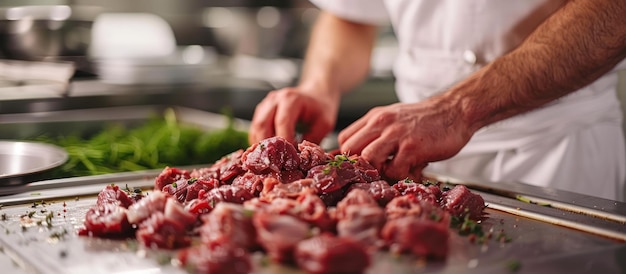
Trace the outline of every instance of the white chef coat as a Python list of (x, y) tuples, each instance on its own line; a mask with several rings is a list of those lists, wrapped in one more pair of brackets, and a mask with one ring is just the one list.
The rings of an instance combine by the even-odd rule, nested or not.
[[(616, 200), (624, 200), (626, 173), (626, 152), (622, 127), (623, 116), (616, 93), (617, 77), (615, 69), (626, 67), (625, 60), (618, 67), (593, 83), (544, 107), (488, 126), (479, 130), (459, 153), (451, 159), (430, 164), (429, 168), (437, 172), (493, 181), (521, 182), (544, 187), (561, 189)], [(531, 0), (517, 1), (483, 0), (460, 1), (448, 0), (311, 0), (319, 7), (345, 19), (358, 22), (376, 24), (390, 21), (398, 38), (400, 52), (394, 67), (397, 94), (402, 102), (417, 102), (443, 91), (447, 88), (496, 58), (514, 49), (542, 22), (566, 2), (561, 0)]]

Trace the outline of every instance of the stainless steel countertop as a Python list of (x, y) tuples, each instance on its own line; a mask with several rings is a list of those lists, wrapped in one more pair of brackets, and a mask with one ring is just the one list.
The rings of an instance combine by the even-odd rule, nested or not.
[[(473, 244), (466, 238), (456, 235), (452, 236), (451, 253), (446, 262), (429, 262), (425, 264), (417, 264), (412, 257), (393, 257), (383, 252), (374, 255), (374, 263), (367, 273), (509, 273), (508, 264), (517, 262), (521, 267), (516, 273), (588, 273), (595, 270), (604, 273), (618, 273), (626, 271), (626, 250), (624, 225), (611, 220), (531, 203), (481, 190), (472, 189), (484, 197), (488, 205), (487, 211), (489, 218), (480, 224), (487, 230), (493, 229), (495, 233), (501, 230), (513, 239), (508, 244), (491, 240), (484, 245)], [(65, 273), (93, 268), (94, 273), (106, 273), (117, 270), (168, 271), (167, 273), (183, 273), (169, 263), (156, 264), (157, 257), (173, 253), (130, 248), (128, 241), (119, 241), (80, 237), (73, 233), (82, 223), (86, 209), (95, 203), (95, 195), (105, 186), (112, 183), (150, 189), (159, 170), (72, 178), (37, 182), (13, 188), (14, 195), (7, 193), (7, 188), (0, 198), (0, 203), (5, 205), (1, 212), (8, 214), (8, 221), (0, 222), (0, 226), (9, 233), (0, 234), (0, 246), (4, 247), (4, 252), (29, 273)], [(46, 200), (45, 206), (40, 205), (36, 210), (44, 209), (61, 214), (53, 220), (53, 226), (40, 228), (31, 226), (25, 230), (20, 228), (20, 215), (33, 210), (32, 205)], [(258, 262), (259, 256), (255, 256), (257, 273), (302, 273), (294, 268), (275, 265), (261, 266)], [(573, 228), (562, 224), (567, 221), (585, 224), (590, 227), (614, 232), (616, 237), (607, 237), (588, 230)], [(63, 229), (69, 232), (63, 240), (55, 243), (49, 242), (49, 235)], [(616, 210), (622, 211), (624, 204), (614, 203)], [(446, 176), (435, 174), (430, 174), (442, 178)]]

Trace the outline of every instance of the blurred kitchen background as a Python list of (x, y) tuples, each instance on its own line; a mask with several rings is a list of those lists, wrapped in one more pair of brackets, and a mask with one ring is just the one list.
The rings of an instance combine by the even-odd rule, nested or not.
[[(84, 0), (3, 0), (0, 6), (0, 114), (55, 111), (68, 109), (155, 104), (174, 104), (216, 112), (224, 106), (230, 107), (237, 118), (250, 119), (257, 103), (271, 90), (293, 85), (297, 80), (305, 51), (310, 29), (318, 13), (317, 9), (306, 0), (223, 0), (187, 0), (181, 1), (159, 0), (118, 0), (106, 1)], [(396, 102), (391, 66), (396, 50), (396, 42), (390, 27), (385, 25), (381, 30), (378, 46), (373, 57), (372, 78), (344, 99), (337, 128), (342, 128), (376, 105)]]
[[(319, 11), (306, 0), (110, 0), (106, 1), (86, 0), (3, 0), (0, 6), (0, 114), (53, 111), (70, 109), (153, 104), (176, 104), (217, 112), (222, 106), (230, 106), (238, 118), (250, 119), (256, 104), (271, 90), (291, 85), (297, 82), (310, 29)], [(342, 128), (365, 113), (372, 106), (397, 102), (393, 89), (392, 63), (396, 53), (396, 41), (390, 26), (382, 26), (372, 60), (371, 78), (344, 99), (337, 128)], [(621, 73), (620, 98), (626, 103), (626, 72)]]

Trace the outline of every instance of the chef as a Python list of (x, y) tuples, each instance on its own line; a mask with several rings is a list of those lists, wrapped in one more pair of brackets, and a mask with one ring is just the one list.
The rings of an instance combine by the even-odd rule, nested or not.
[(322, 11), (312, 32), (300, 83), (296, 86), (273, 91), (256, 107), (249, 134), (251, 143), (277, 134), (295, 142), (295, 125), (302, 122), (309, 127), (303, 138), (318, 143), (334, 128), (341, 95), (359, 85), (368, 75), (370, 57), (375, 40), (377, 24), (390, 20), (398, 39), (400, 53), (395, 63), (396, 91), (401, 103), (373, 108), (364, 116), (339, 133), (341, 152), (361, 155), (391, 179), (411, 178), (418, 180), (426, 166), (436, 172), (492, 181), (518, 182), (571, 191), (614, 200), (624, 200), (624, 184), (626, 176), (626, 152), (622, 127), (623, 116), (616, 93), (617, 69), (626, 67), (626, 1), (600, 0), (577, 0), (567, 1), (533, 0), (515, 1), (481, 0), (463, 1), (441, 0), (315, 0)]

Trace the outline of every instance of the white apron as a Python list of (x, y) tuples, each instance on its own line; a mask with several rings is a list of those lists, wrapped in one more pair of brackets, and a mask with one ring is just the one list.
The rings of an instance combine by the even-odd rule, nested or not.
[[(614, 200), (624, 201), (626, 174), (626, 151), (622, 127), (623, 116), (616, 94), (617, 76), (614, 70), (593, 83), (540, 109), (499, 122), (479, 130), (459, 154), (448, 160), (430, 164), (429, 169), (439, 172), (493, 181), (521, 182), (539, 186), (556, 188)], [(346, 19), (360, 22), (377, 24), (390, 20), (398, 37), (400, 52), (394, 68), (396, 79), (396, 91), (401, 102), (417, 102), (445, 90), (481, 67), (518, 46), (526, 36), (562, 5), (566, 1), (534, 0), (515, 1), (485, 0), (459, 1), (445, 0), (315, 0), (318, 6)], [(626, 68), (626, 60), (617, 67)]]

